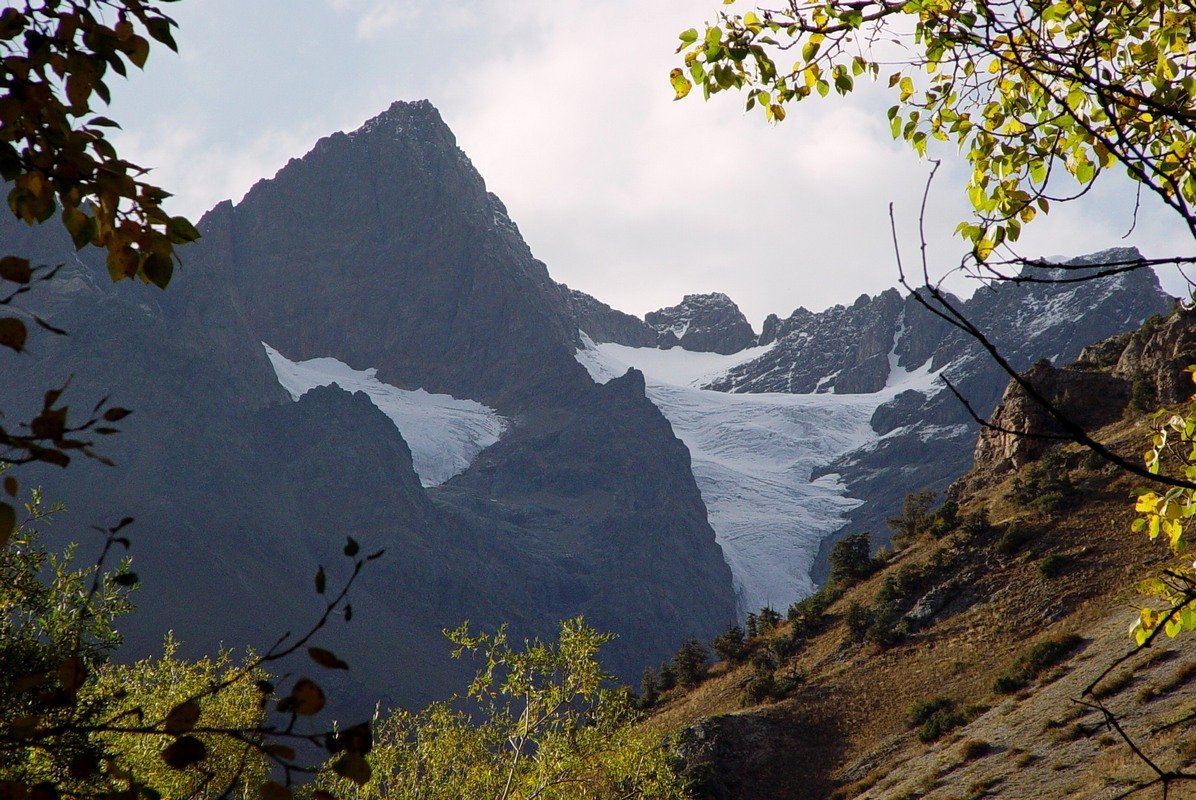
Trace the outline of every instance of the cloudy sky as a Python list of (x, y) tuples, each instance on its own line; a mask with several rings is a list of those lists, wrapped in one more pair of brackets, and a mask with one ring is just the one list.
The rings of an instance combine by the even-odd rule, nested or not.
[[(713, 0), (199, 0), (185, 0), (172, 7), (181, 55), (155, 49), (146, 70), (116, 90), (111, 114), (125, 124), (118, 143), (128, 158), (155, 169), (154, 179), (175, 193), (173, 211), (197, 216), (223, 198), (235, 199), (330, 132), (352, 130), (396, 100), (431, 99), (491, 188), (503, 199), (531, 247), (556, 278), (634, 314), (673, 304), (685, 293), (723, 291), (736, 300), (756, 326), (770, 311), (786, 315), (800, 304), (815, 310), (883, 289), (897, 282), (887, 205), (894, 202), (905, 257), (915, 257), (917, 209), (930, 166), (891, 140), (883, 110), (892, 102), (882, 87), (794, 107), (786, 123), (770, 127), (735, 95), (673, 102), (667, 79), (678, 32), (713, 17)], [(1114, 178), (1082, 204), (1059, 209), (1029, 226), (1021, 241), (1026, 255), (1076, 254), (1130, 242), (1150, 256), (1193, 251), (1192, 243), (1165, 211), (1148, 203), (1131, 238), (1121, 240), (1131, 220), (1134, 193)], [(937, 270), (958, 262), (962, 247), (949, 233), (963, 216), (960, 163), (949, 154), (932, 191), (929, 213), (930, 257)]]

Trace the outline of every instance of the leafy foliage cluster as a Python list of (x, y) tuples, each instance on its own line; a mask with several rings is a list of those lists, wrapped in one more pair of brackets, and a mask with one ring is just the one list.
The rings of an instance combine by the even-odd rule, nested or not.
[(908, 546), (922, 537), (939, 538), (959, 528), (962, 522), (959, 518), (958, 505), (952, 500), (945, 500), (937, 510), (931, 511), (937, 494), (928, 488), (906, 494), (904, 498), (900, 515), (886, 520), (886, 524), (892, 532), (892, 545), (898, 549)]
[[(105, 530), (105, 548), (91, 567), (73, 567), (74, 545), (62, 556), (53, 556), (39, 544), (38, 525), (47, 523), (59, 509), (44, 508), (36, 491), (25, 507), (27, 515), (0, 549), (0, 749), (0, 796), (17, 798), (71, 796), (150, 799), (235, 794), (289, 799), (292, 778), (320, 767), (306, 762), (295, 749), (302, 745), (335, 756), (330, 768), (360, 784), (369, 779), (370, 728), (366, 723), (338, 730), (312, 729), (311, 722), (325, 708), (325, 695), (318, 683), (308, 677), (288, 678), (289, 692), (280, 691), (263, 669), (304, 649), (314, 664), (327, 670), (349, 668), (329, 650), (307, 645), (334, 614), (352, 617), (346, 594), (366, 561), (382, 554), (358, 558), (358, 545), (350, 538), (344, 552), (354, 563), (352, 575), (327, 603), (322, 617), (300, 638), (284, 637), (262, 655), (252, 655), (235, 665), (230, 654), (188, 663), (177, 658), (174, 641), (168, 638), (165, 655), (126, 667), (108, 662), (121, 641), (112, 624), (116, 617), (133, 609), (128, 595), (138, 583), (126, 560), (113, 570), (105, 566), (113, 548), (130, 547), (126, 532), (131, 518)], [(328, 592), (323, 567), (316, 575), (316, 592)], [(271, 768), (278, 768), (285, 783), (268, 779)]]
[[(670, 78), (678, 99), (687, 95), (696, 83), (707, 97), (730, 88), (746, 91), (748, 109), (758, 106), (771, 122), (785, 119), (785, 106), (816, 95), (849, 94), (860, 77), (880, 78), (883, 69), (896, 102), (888, 111), (893, 136), (925, 156), (930, 140), (952, 143), (973, 168), (965, 190), (976, 218), (962, 221), (957, 229), (981, 263), (1002, 243), (1017, 241), (1023, 226), (1050, 210), (1052, 203), (1087, 191), (1100, 174), (1120, 163), (1127, 173), (1196, 228), (1191, 208), (1196, 201), (1196, 173), (1191, 169), (1196, 140), (1190, 110), (1196, 102), (1196, 53), (1189, 45), (1196, 31), (1196, 16), (1188, 4), (1174, 0), (1153, 0), (1130, 4), (1109, 1), (1008, 3), (991, 0), (916, 0), (912, 2), (815, 0), (789, 3), (765, 11), (722, 12), (715, 22), (681, 32), (678, 53), (684, 53), (684, 66), (673, 69)], [(892, 40), (906, 45), (892, 68)]]
[[(120, 157), (106, 135), (117, 123), (92, 111), (96, 97), (105, 104), (110, 100), (109, 74), (126, 75), (130, 67), (144, 68), (153, 40), (174, 50), (173, 21), (160, 7), (171, 0), (26, 0), (0, 9), (0, 177), (11, 186), (6, 200), (13, 215), (29, 224), (46, 221), (57, 213), (77, 248), (93, 246), (105, 249), (111, 279), (136, 278), (165, 288), (173, 273), (176, 246), (196, 240), (200, 234), (185, 217), (168, 215), (162, 204), (171, 195), (143, 179), (147, 170)], [(0, 423), (0, 465), (40, 461), (66, 467), (74, 453), (105, 461), (88, 437), (118, 432), (112, 425), (129, 413), (101, 400), (83, 422), (69, 422), (61, 388), (45, 392), (42, 410), (24, 426)], [(17, 254), (0, 255), (0, 347), (22, 352), (29, 336), (28, 319), (52, 334), (66, 333), (17, 304), (38, 283), (54, 279), (58, 267), (34, 264)], [(16, 507), (0, 500), (0, 546), (16, 525)], [(16, 478), (9, 474), (3, 487), (10, 498), (17, 498)]]
[(871, 538), (869, 532), (860, 532), (845, 537), (834, 544), (828, 558), (829, 566), (829, 576), (831, 581), (849, 583), (866, 578), (875, 572), (879, 565), (872, 557)]
[(88, 679), (108, 658), (121, 641), (111, 622), (131, 608), (128, 565), (111, 574), (102, 575), (96, 566), (81, 568), (74, 566), (74, 548), (59, 556), (51, 555), (40, 543), (39, 527), (49, 524), (62, 508), (45, 505), (35, 491), (24, 509), (27, 516), (0, 551), (0, 792), (19, 796), (33, 786), (85, 787), (102, 770), (101, 751), (82, 728), (100, 720), (110, 709), (103, 699), (88, 691)]
[(471, 634), (465, 625), (446, 634), (455, 646), (453, 657), (476, 657), (482, 665), (463, 698), (434, 704), (416, 713), (397, 709), (381, 722), (371, 755), (374, 777), (361, 788), (328, 772), (317, 781), (323, 790), (364, 800), (409, 798), (455, 800), (462, 797), (485, 797), (506, 800), (649, 797), (664, 800), (686, 797), (685, 783), (675, 770), (666, 743), (657, 735), (636, 726), (638, 716), (626, 687), (616, 686), (595, 660), (599, 647), (613, 637), (588, 629), (579, 618), (561, 622), (556, 643), (533, 641), (513, 647), (502, 628), (494, 634)]
[[(1185, 533), (1188, 521), (1196, 512), (1196, 488), (1173, 486), (1162, 492), (1143, 489), (1137, 491), (1135, 510), (1141, 515), (1132, 523), (1133, 532), (1146, 533), (1152, 541), (1162, 536), (1173, 558), (1158, 576), (1144, 581), (1138, 588), (1143, 595), (1160, 600), (1164, 607), (1142, 606), (1132, 632), (1139, 645), (1145, 645), (1161, 632), (1171, 637), (1196, 628), (1196, 569)], [(1151, 447), (1145, 454), (1146, 467), (1153, 474), (1165, 474), (1196, 482), (1196, 394), (1181, 413), (1160, 412), (1156, 415)], [(1196, 367), (1189, 367), (1192, 378), (1196, 382)]]
[(813, 630), (820, 626), (823, 617), (828, 607), (842, 596), (844, 589), (840, 582), (833, 580), (829, 580), (814, 593), (790, 605), (787, 611), (787, 619), (797, 627)]
[(965, 724), (967, 720), (956, 711), (955, 704), (952, 700), (942, 697), (915, 702), (907, 713), (906, 722), (907, 728), (916, 729), (917, 738), (924, 743), (933, 742), (952, 730)]

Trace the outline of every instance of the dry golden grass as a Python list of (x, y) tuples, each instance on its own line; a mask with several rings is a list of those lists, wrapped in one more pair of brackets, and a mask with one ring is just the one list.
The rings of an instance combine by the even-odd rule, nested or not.
[[(721, 668), (695, 690), (669, 698), (654, 712), (650, 725), (660, 730), (678, 730), (702, 718), (727, 714), (761, 715), (792, 730), (783, 747), (773, 746), (745, 767), (739, 784), (752, 800), (818, 798), (891, 800), (895, 798), (1111, 798), (1151, 772), (1105, 724), (1099, 712), (1077, 703), (1085, 686), (1133, 644), (1125, 633), (1133, 615), (1136, 581), (1159, 567), (1160, 548), (1128, 530), (1134, 513), (1128, 500), (1130, 483), (1114, 470), (1085, 468), (1076, 452), (1072, 477), (1083, 499), (1053, 520), (1016, 506), (1006, 497), (1009, 478), (963, 503), (963, 513), (985, 506), (994, 531), (964, 546), (960, 537), (918, 542), (893, 556), (884, 570), (846, 591), (827, 611), (832, 622), (808, 641), (786, 666), (803, 671), (807, 678), (791, 697), (742, 710), (740, 700), (749, 667)], [(1196, 660), (1169, 654), (1191, 652), (1192, 643), (1182, 639), (1158, 643), (1101, 681), (1097, 694), (1150, 753), (1158, 752), (1169, 766), (1196, 762), (1196, 728), (1178, 726), (1152, 734), (1173, 715), (1196, 705)], [(952, 551), (964, 551), (959, 569), (971, 570), (977, 603), (887, 649), (850, 643), (839, 618), (851, 602), (869, 603), (886, 578), (904, 566), (942, 563)], [(1070, 655), (1013, 695), (994, 695), (992, 682), (1034, 644), (1073, 632), (1084, 639)], [(933, 698), (949, 698), (966, 723), (930, 745), (921, 743), (905, 723), (912, 703)], [(1134, 458), (1145, 435), (1141, 424), (1127, 420), (1103, 432), (1107, 440)], [(1011, 520), (1031, 533), (1027, 545), (1009, 558), (993, 554), (992, 541)], [(1046, 581), (1036, 565), (1050, 553), (1066, 553), (1068, 569)], [(1169, 798), (1196, 796), (1196, 785), (1173, 788)]]

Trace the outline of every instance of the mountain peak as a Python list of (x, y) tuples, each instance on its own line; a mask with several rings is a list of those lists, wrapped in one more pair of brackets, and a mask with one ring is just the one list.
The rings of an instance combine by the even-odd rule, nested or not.
[(384, 111), (366, 121), (361, 127), (346, 135), (350, 137), (377, 132), (409, 133), (431, 128), (442, 129), (455, 144), (455, 138), (433, 104), (427, 99), (412, 101), (395, 101)]
[(700, 352), (712, 352), (726, 355), (738, 352), (755, 344), (757, 337), (741, 310), (726, 294), (717, 292), (702, 294), (686, 294), (680, 304), (648, 313), (644, 321), (663, 335), (670, 333), (678, 340), (684, 349)]

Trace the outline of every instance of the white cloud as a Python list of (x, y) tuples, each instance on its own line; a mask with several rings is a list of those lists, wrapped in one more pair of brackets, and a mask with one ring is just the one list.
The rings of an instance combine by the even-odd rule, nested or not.
[[(321, 4), (295, 4), (289, 0), (211, 0), (179, 6), (179, 42), (187, 58), (152, 62), (145, 76), (125, 90), (114, 115), (126, 123), (133, 158), (159, 167), (155, 177), (179, 194), (177, 207), (195, 215), (226, 196), (236, 197), (328, 132), (355, 127), (396, 99), (432, 99), (493, 191), (502, 196), (529, 243), (556, 278), (637, 314), (676, 301), (684, 292), (726, 290), (757, 323), (768, 312), (787, 314), (798, 304), (816, 309), (890, 286), (897, 280), (887, 205), (893, 202), (905, 257), (917, 257), (919, 207), (930, 166), (891, 141), (883, 110), (892, 101), (884, 87), (863, 86), (851, 97), (802, 102), (779, 127), (742, 111), (742, 97), (732, 93), (705, 103), (698, 97), (674, 103), (667, 81), (678, 31), (712, 16), (719, 3), (694, 4), (692, 0), (459, 0), (328, 0)], [(1063, 208), (1027, 227), (1024, 240), (1027, 253), (1078, 253), (1117, 243), (1130, 219), (1132, 195), (1121, 189)], [(962, 248), (950, 233), (965, 212), (959, 158), (949, 151), (933, 189), (925, 223), (933, 266), (940, 271), (957, 262)], [(1191, 239), (1163, 213), (1147, 211), (1130, 243), (1192, 251)]]

